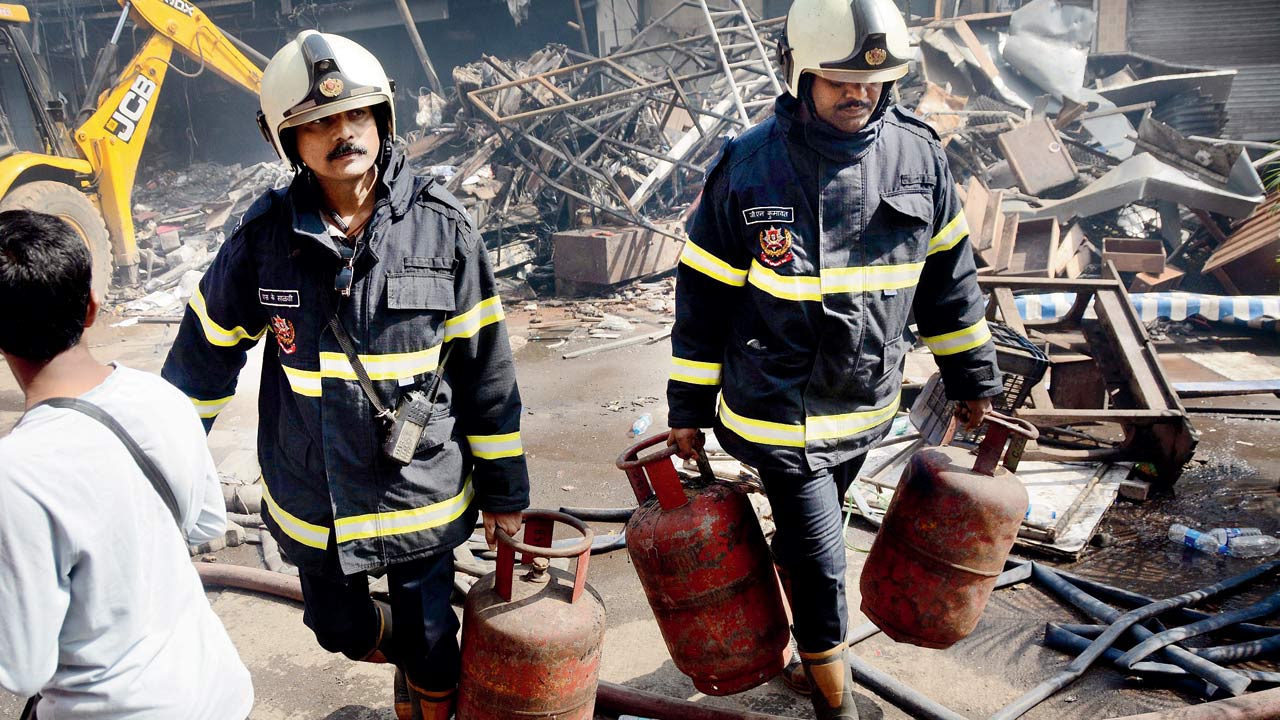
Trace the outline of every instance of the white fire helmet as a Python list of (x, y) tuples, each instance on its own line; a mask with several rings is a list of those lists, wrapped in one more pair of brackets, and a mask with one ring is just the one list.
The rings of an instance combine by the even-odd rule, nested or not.
[(898, 80), (906, 74), (912, 53), (909, 34), (903, 16), (891, 0), (795, 0), (788, 14), (783, 37), (779, 42), (779, 55), (790, 94), (798, 96), (802, 73), (809, 72), (836, 82), (871, 83)]
[(296, 149), (283, 147), (280, 131), (320, 118), (358, 108), (386, 104), (388, 118), (387, 137), (394, 137), (395, 123), (393, 96), (394, 82), (388, 79), (379, 61), (364, 47), (342, 36), (305, 30), (279, 50), (270, 60), (263, 72), (258, 119), (260, 130), (281, 158), (297, 164)]

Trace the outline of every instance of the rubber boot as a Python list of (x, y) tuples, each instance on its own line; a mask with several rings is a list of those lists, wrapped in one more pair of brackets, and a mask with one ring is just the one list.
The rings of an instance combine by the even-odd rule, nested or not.
[[(374, 599), (374, 607), (378, 617), (378, 631), (373, 649), (359, 661), (380, 664), (389, 662), (385, 649), (390, 645), (393, 635), (393, 626), (391, 609), (387, 603)], [(393, 682), (393, 707), (397, 720), (413, 720), (412, 706), (403, 671), (397, 666)]]
[(373, 604), (378, 617), (378, 632), (372, 650), (358, 661), (381, 664), (389, 662), (384, 649), (390, 645), (393, 634), (392, 616), (390, 606), (385, 602), (374, 600)]
[[(792, 650), (790, 659), (781, 672), (781, 676), (785, 685), (793, 691), (800, 695), (809, 696), (813, 690), (798, 655), (799, 651), (793, 636), (788, 647)], [(793, 617), (791, 574), (775, 561), (774, 565), (784, 597), (789, 622)]]
[(845, 657), (847, 647), (844, 642), (836, 647), (821, 653), (800, 653), (803, 666), (815, 691), (810, 696), (816, 715), (817, 720), (858, 720), (859, 715), (852, 695), (853, 681), (851, 669)]
[(393, 683), (393, 706), (397, 720), (414, 720), (415, 716), (413, 710), (414, 705), (405, 674), (403, 670), (397, 666)]
[(781, 677), (785, 685), (794, 692), (800, 695), (809, 696), (812, 692), (812, 686), (798, 654), (799, 652), (792, 639), (793, 654), (791, 660), (782, 670)]
[(412, 715), (412, 720), (448, 720), (453, 717), (456, 701), (456, 688), (440, 691), (431, 691), (420, 688), (406, 678), (408, 693), (411, 699)]

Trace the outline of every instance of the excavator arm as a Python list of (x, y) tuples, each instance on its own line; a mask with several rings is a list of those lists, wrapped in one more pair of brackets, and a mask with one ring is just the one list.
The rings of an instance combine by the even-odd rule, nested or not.
[(124, 10), (111, 43), (115, 45), (127, 17), (154, 31), (115, 80), (98, 98), (97, 107), (74, 132), (74, 140), (94, 170), (100, 208), (110, 236), (116, 266), (136, 272), (138, 254), (131, 211), (131, 198), (138, 164), (170, 62), (175, 48), (200, 66), (198, 72), (206, 68), (257, 96), (260, 90), (261, 69), (230, 36), (221, 31), (203, 12), (186, 0), (119, 0)]

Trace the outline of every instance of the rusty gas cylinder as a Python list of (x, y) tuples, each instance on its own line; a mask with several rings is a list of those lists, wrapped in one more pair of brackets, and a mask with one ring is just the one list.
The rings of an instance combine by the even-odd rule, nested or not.
[(700, 457), (703, 479), (684, 487), (672, 462), (673, 446), (640, 458), (640, 451), (666, 441), (666, 433), (648, 438), (625, 451), (616, 464), (626, 472), (640, 505), (626, 525), (627, 548), (675, 666), (691, 678), (696, 688), (707, 695), (728, 695), (757, 686), (780, 672), (789, 657), (789, 630), (778, 581), (764, 537), (747, 496), (714, 478), (704, 456)]
[[(860, 577), (863, 613), (893, 640), (931, 648), (947, 648), (974, 630), (1012, 547), (1029, 502), (1026, 490), (1014, 474), (1025, 440), (1037, 437), (1035, 428), (1023, 420), (996, 415), (992, 418), (975, 463), (969, 451), (954, 447), (925, 448), (913, 454), (897, 486)], [(999, 468), (1001, 453), (1011, 431), (1017, 435)]]
[[(553, 718), (557, 720), (592, 720), (606, 622), (603, 600), (586, 582), (593, 533), (583, 522), (570, 516), (545, 510), (527, 510), (524, 514), (523, 542), (517, 542), (500, 529), (495, 532), (499, 548), (496, 571), (478, 580), (469, 593), (464, 607), (461, 670), (456, 719), (460, 720), (509, 720), (513, 718)], [(582, 541), (564, 549), (551, 547), (554, 522), (571, 526), (583, 535)], [(549, 558), (577, 558), (573, 574), (549, 566)], [(516, 552), (521, 553), (521, 568), (515, 568)]]

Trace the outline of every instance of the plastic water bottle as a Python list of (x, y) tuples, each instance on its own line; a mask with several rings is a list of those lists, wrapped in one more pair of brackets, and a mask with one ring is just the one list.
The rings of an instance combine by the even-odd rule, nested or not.
[(631, 426), (630, 433), (630, 437), (638, 437), (648, 429), (652, 423), (652, 417), (650, 413), (644, 413), (635, 420)]
[(1268, 535), (1257, 534), (1255, 535), (1243, 535), (1231, 538), (1226, 547), (1226, 554), (1233, 557), (1246, 558), (1270, 556), (1280, 550), (1280, 538)]
[(1225, 554), (1226, 548), (1213, 536), (1190, 528), (1181, 524), (1175, 523), (1170, 526), (1168, 533), (1169, 540), (1175, 543), (1182, 544), (1210, 554), (1221, 552)]
[(1033, 526), (1040, 527), (1046, 527), (1057, 518), (1056, 510), (1032, 504), (1029, 504), (1028, 508), (1024, 516), (1024, 520)]
[(1225, 545), (1233, 538), (1244, 536), (1254, 536), (1261, 535), (1262, 531), (1258, 528), (1243, 528), (1233, 527), (1231, 528), (1216, 528), (1206, 531), (1205, 534), (1213, 536), (1218, 541), (1220, 545)]

